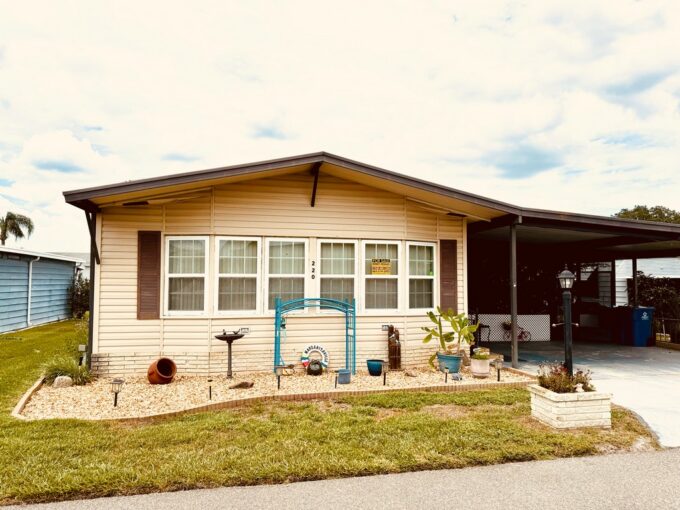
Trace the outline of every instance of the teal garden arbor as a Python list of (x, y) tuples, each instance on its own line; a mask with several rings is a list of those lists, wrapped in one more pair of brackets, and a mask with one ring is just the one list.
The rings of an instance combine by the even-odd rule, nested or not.
[(275, 298), (275, 335), (274, 368), (278, 365), (285, 365), (281, 352), (281, 330), (286, 328), (286, 317), (288, 313), (307, 308), (317, 308), (325, 310), (335, 310), (343, 313), (345, 318), (345, 368), (351, 370), (353, 374), (356, 374), (356, 304), (354, 298), (349, 302), (326, 298), (302, 298), (284, 301), (279, 298)]

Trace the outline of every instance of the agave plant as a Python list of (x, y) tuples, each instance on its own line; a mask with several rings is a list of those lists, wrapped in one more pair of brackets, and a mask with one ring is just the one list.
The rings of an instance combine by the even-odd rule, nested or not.
[[(474, 344), (474, 333), (479, 328), (478, 324), (471, 324), (469, 319), (465, 313), (456, 314), (451, 308), (446, 311), (437, 306), (437, 313), (431, 312), (426, 313), (429, 318), (435, 325), (434, 327), (421, 327), (427, 333), (423, 340), (424, 343), (428, 343), (434, 338), (438, 340), (440, 345), (440, 351), (449, 354), (460, 354), (463, 341), (469, 345)], [(434, 363), (437, 353), (434, 353), (429, 359), (429, 364), (434, 368)], [(452, 331), (444, 331), (443, 326), (443, 321), (449, 324)]]

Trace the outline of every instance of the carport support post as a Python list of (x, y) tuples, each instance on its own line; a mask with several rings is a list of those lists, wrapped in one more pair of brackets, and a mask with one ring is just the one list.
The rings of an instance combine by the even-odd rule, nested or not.
[(516, 223), (510, 224), (510, 303), (511, 325), (511, 362), (513, 368), (518, 368), (518, 354), (517, 331), (517, 263), (516, 228)]
[(632, 290), (633, 294), (632, 299), (632, 306), (637, 309), (638, 305), (638, 273), (637, 262), (638, 262), (637, 258), (633, 258), (632, 260), (633, 286)]

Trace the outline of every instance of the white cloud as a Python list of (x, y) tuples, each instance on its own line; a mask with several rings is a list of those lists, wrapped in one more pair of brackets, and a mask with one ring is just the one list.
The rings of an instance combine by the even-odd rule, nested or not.
[[(58, 250), (87, 249), (87, 231), (81, 212), (63, 204), (62, 190), (148, 176), (323, 150), (522, 205), (605, 214), (640, 203), (660, 204), (679, 209), (680, 166), (680, 55), (677, 51), (680, 28), (680, 6), (675, 2), (612, 1), (582, 3), (450, 2), (347, 2), (332, 4), (313, 2), (203, 2), (193, 5), (177, 2), (95, 4), (91, 2), (47, 2), (38, 7), (0, 0), (0, 207), (32, 215), (38, 228), (26, 247)], [(508, 159), (533, 156), (559, 165), (525, 178), (507, 178)]]

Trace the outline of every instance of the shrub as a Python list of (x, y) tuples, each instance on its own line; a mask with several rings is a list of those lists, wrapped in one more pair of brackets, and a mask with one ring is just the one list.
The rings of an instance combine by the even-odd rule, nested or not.
[(74, 280), (73, 284), (71, 287), (71, 303), (72, 313), (74, 317), (79, 319), (83, 317), (85, 313), (89, 310), (90, 283), (88, 279), (84, 279), (81, 273), (79, 272)]
[(591, 372), (588, 370), (584, 371), (579, 369), (570, 377), (564, 364), (560, 363), (551, 363), (547, 364), (541, 364), (539, 368), (538, 380), (538, 384), (542, 387), (557, 393), (575, 393), (577, 384), (581, 384), (583, 391), (594, 391), (595, 389), (591, 382)]
[(477, 360), (486, 360), (490, 359), (490, 355), (486, 353), (476, 353), (472, 355), (471, 358)]
[(58, 376), (69, 376), (73, 381), (74, 385), (84, 385), (92, 380), (92, 376), (86, 365), (79, 365), (77, 360), (70, 356), (58, 356), (43, 365), (43, 375), (47, 383), (51, 385)]

